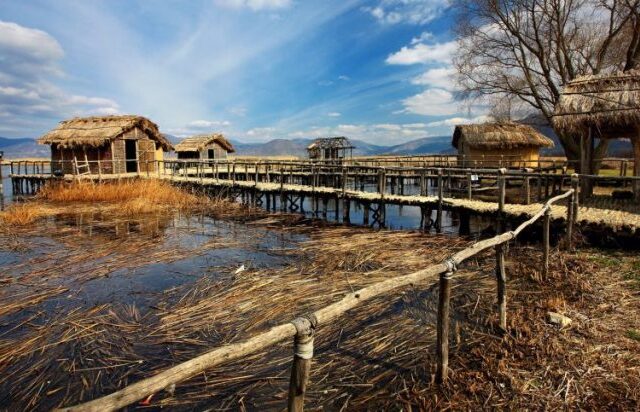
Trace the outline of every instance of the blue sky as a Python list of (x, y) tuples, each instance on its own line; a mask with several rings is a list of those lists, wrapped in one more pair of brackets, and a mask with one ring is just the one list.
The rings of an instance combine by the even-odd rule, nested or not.
[(247, 142), (267, 141), (273, 138), (312, 138), (325, 135), (344, 135), (378, 144), (395, 144), (418, 138), (451, 134), (452, 125), (484, 116), (482, 108), (467, 109), (451, 98), (455, 88), (452, 76), (451, 55), (457, 49), (450, 30), (454, 20), (447, 0), (317, 0), (143, 0), (65, 1), (0, 0), (0, 137), (37, 137), (65, 118), (97, 114), (133, 113), (148, 116), (165, 132), (180, 136), (219, 130), (235, 140)]

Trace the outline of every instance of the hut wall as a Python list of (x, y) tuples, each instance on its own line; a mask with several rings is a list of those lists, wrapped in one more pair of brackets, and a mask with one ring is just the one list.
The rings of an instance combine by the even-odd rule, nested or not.
[(227, 157), (227, 151), (223, 148), (217, 143), (213, 143), (205, 147), (200, 153), (200, 158), (205, 160), (209, 159), (209, 150), (213, 150), (214, 152), (214, 158), (212, 159), (226, 159)]
[[(100, 172), (106, 174), (112, 173), (111, 152), (111, 147), (109, 144), (97, 147), (59, 148), (53, 145), (51, 149), (52, 153), (51, 157), (53, 170), (60, 170), (66, 174), (75, 174), (74, 157), (80, 165), (85, 163), (85, 157), (89, 162), (91, 173), (98, 175), (100, 166)], [(100, 165), (98, 165), (98, 160), (100, 160)]]
[(152, 139), (143, 131), (138, 128), (134, 128), (113, 141), (111, 146), (113, 151), (113, 164), (114, 168), (113, 173), (126, 173), (126, 160), (134, 160), (132, 159), (126, 159), (126, 149), (125, 140), (137, 140), (136, 158), (138, 165), (138, 170), (142, 173), (149, 171), (153, 173), (156, 169), (154, 160), (156, 159), (156, 141)]
[(470, 148), (463, 144), (462, 149), (459, 153), (459, 161), (465, 160), (465, 166), (470, 167), (535, 167), (539, 158), (539, 148), (535, 147), (523, 147), (508, 149), (482, 149)]
[(194, 159), (209, 160), (209, 150), (214, 150), (214, 155), (213, 159), (226, 159), (228, 154), (226, 150), (221, 146), (217, 143), (212, 143), (212, 144), (205, 146), (202, 150), (198, 151), (191, 151), (177, 152), (178, 159)]

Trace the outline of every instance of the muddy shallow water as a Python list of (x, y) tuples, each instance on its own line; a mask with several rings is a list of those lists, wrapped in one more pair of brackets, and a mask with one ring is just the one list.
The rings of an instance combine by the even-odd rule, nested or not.
[(0, 276), (5, 285), (2, 291), (4, 297), (38, 287), (42, 290), (59, 287), (69, 289), (63, 293), (55, 294), (36, 305), (32, 305), (2, 320), (0, 333), (14, 326), (15, 321), (40, 311), (52, 314), (73, 307), (85, 308), (106, 303), (115, 304), (134, 304), (143, 312), (155, 302), (159, 293), (175, 287), (193, 282), (202, 277), (214, 277), (245, 269), (280, 267), (289, 261), (284, 252), (308, 237), (303, 234), (271, 229), (203, 216), (149, 216), (131, 220), (115, 220), (98, 216), (84, 216), (70, 215), (47, 220), (40, 231), (49, 235), (26, 233), (18, 236), (17, 245), (5, 244), (0, 250)]

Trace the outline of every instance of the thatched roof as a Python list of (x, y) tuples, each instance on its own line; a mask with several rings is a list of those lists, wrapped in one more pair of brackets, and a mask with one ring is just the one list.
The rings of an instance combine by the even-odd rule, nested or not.
[(592, 126), (603, 137), (636, 137), (638, 128), (640, 124), (640, 69), (611, 75), (587, 76), (578, 78), (568, 83), (564, 88), (554, 112), (553, 123), (556, 128), (570, 132), (581, 132)]
[(83, 146), (98, 147), (110, 142), (137, 127), (148, 134), (150, 138), (160, 143), (164, 150), (168, 151), (172, 149), (172, 145), (160, 132), (157, 125), (145, 117), (133, 115), (119, 115), (117, 116), (100, 116), (70, 119), (60, 122), (58, 126), (38, 139), (38, 143), (54, 145), (65, 148), (81, 147)]
[(511, 149), (521, 147), (554, 147), (553, 141), (530, 126), (516, 123), (486, 123), (478, 124), (460, 125), (456, 126), (453, 136), (452, 145), (457, 149), (461, 138), (471, 148), (492, 150), (499, 149)]
[(307, 148), (307, 150), (319, 149), (332, 148), (345, 148), (343, 149), (355, 148), (348, 138), (340, 136), (341, 137), (333, 137), (319, 138), (314, 140)]
[(236, 152), (232, 145), (222, 134), (216, 133), (208, 134), (197, 135), (186, 138), (176, 145), (175, 150), (177, 152), (198, 152), (202, 150), (207, 146), (216, 143), (228, 152), (231, 153)]

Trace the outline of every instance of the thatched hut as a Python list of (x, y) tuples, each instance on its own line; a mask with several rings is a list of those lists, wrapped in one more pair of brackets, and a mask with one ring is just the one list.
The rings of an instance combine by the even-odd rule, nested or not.
[(340, 161), (346, 158), (352, 158), (353, 150), (355, 148), (348, 138), (340, 136), (341, 137), (335, 137), (319, 138), (315, 140), (307, 147), (308, 155), (311, 160), (319, 160)]
[[(555, 109), (553, 120), (554, 125), (557, 129), (580, 137), (581, 152), (580, 173), (585, 174), (593, 174), (595, 139), (604, 139), (627, 138), (632, 141), (634, 156), (634, 176), (640, 176), (640, 70), (635, 70), (608, 75), (588, 76), (577, 78), (565, 85)], [(640, 185), (634, 184), (635, 199), (640, 199)], [(588, 194), (591, 190), (586, 179), (583, 188)]]
[(186, 138), (176, 145), (175, 149), (178, 159), (198, 159), (203, 160), (226, 159), (229, 152), (234, 154), (235, 150), (231, 143), (221, 134), (217, 133), (197, 135)]
[(68, 174), (82, 172), (109, 174), (156, 171), (156, 160), (163, 160), (163, 153), (172, 149), (172, 145), (160, 132), (157, 125), (145, 117), (133, 115), (110, 116), (75, 118), (60, 122), (58, 126), (38, 139), (38, 143), (51, 145), (52, 170)]
[(530, 126), (511, 122), (504, 123), (492, 123), (461, 125), (455, 127), (452, 144), (458, 151), (458, 161), (463, 166), (503, 167), (514, 166), (528, 166), (533, 165), (538, 161), (540, 148), (554, 147), (553, 141)]

